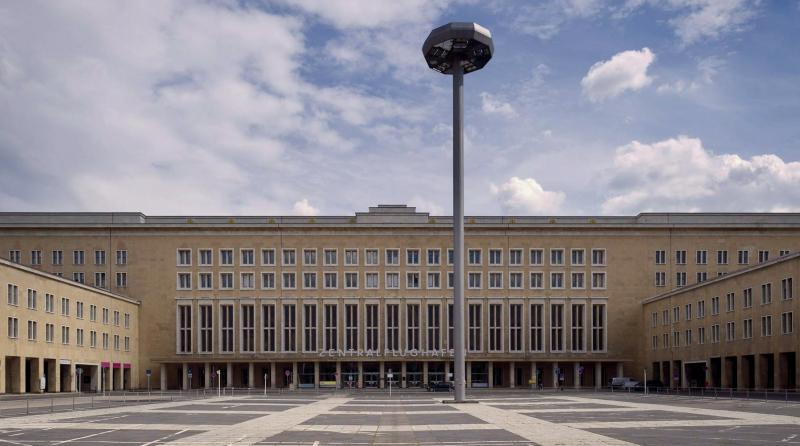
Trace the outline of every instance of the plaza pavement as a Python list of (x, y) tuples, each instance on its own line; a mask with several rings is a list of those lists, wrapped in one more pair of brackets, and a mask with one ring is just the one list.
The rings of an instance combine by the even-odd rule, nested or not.
[(381, 444), (390, 445), (631, 445), (735, 445), (800, 444), (800, 404), (771, 401), (702, 398), (598, 392), (504, 391), (480, 390), (469, 393), (477, 404), (451, 404), (441, 402), (452, 395), (414, 391), (394, 391), (391, 397), (385, 392), (292, 393), (214, 397), (206, 399), (174, 401), (0, 418), (0, 445), (95, 445), (108, 444), (141, 445), (171, 444), (178, 445), (351, 445)]

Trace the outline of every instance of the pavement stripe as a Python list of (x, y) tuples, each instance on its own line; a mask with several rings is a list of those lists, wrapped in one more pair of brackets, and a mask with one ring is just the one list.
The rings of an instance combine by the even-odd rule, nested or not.
[(408, 432), (431, 431), (450, 431), (473, 430), (482, 430), (493, 429), (493, 427), (485, 424), (443, 424), (421, 425), (322, 425), (304, 424), (295, 426), (287, 430), (294, 431), (310, 431), (325, 432), (348, 433), (366, 433), (389, 432)]

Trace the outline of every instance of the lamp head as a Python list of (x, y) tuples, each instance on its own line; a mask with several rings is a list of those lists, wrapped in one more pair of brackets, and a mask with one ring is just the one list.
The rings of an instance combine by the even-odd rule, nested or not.
[(461, 65), (465, 74), (482, 69), (491, 58), (493, 53), (493, 43), (490, 31), (476, 23), (460, 22), (453, 22), (437, 28), (432, 31), (424, 42), (422, 50), (427, 63), (430, 68), (444, 74), (452, 74), (454, 64), (458, 61)]

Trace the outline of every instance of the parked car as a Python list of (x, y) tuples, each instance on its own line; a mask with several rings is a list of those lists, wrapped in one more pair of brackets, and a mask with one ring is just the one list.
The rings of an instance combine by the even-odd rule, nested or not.
[(428, 384), (427, 390), (435, 392), (438, 391), (449, 391), (453, 390), (453, 384), (450, 382), (440, 381), (432, 382)]
[(635, 388), (640, 385), (640, 382), (628, 377), (614, 377), (611, 381), (611, 388)]

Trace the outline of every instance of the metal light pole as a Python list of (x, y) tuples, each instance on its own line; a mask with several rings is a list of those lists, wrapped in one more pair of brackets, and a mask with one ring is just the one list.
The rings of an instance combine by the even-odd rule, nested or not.
[(465, 402), (465, 366), (464, 291), (464, 251), (463, 134), (463, 75), (480, 69), (491, 59), (493, 52), (493, 44), (490, 31), (475, 23), (453, 22), (433, 30), (425, 41), (422, 50), (429, 67), (441, 73), (453, 75), (453, 204), (454, 262), (454, 348), (455, 352), (454, 397), (456, 402)]

